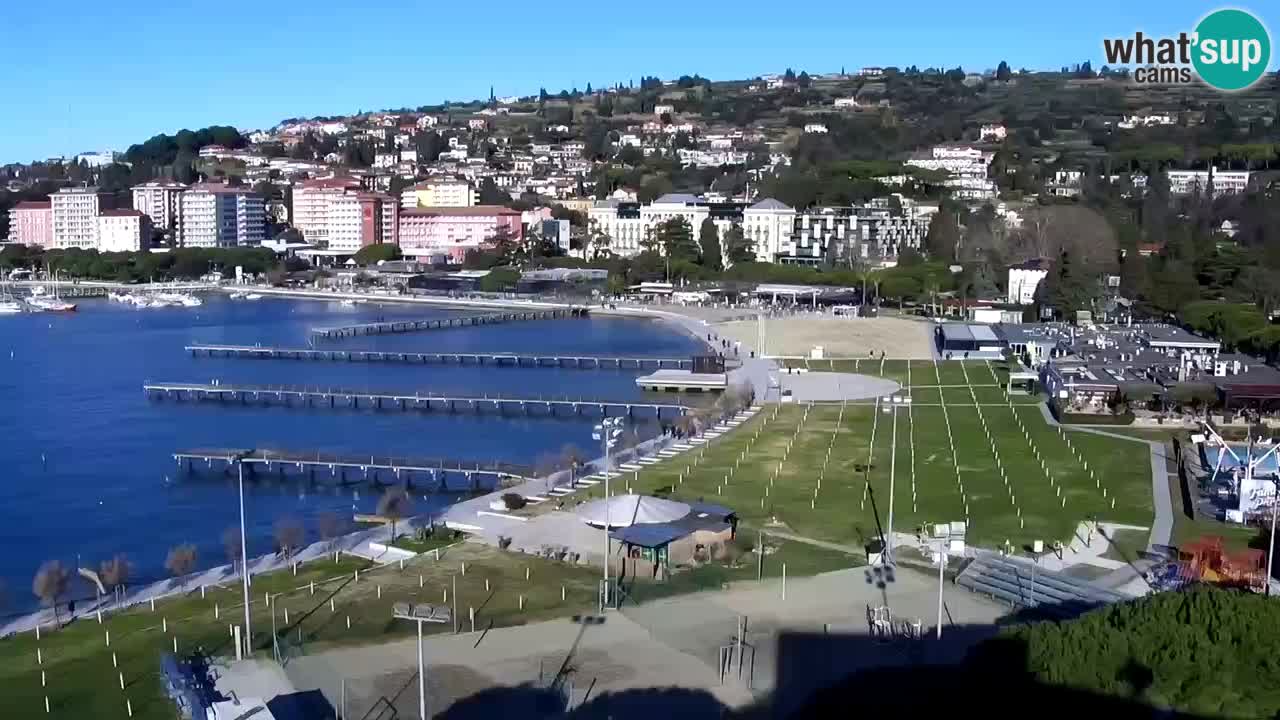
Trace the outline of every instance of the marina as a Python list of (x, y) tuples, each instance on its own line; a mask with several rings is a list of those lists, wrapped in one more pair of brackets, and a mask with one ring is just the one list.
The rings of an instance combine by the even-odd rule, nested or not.
[(687, 358), (562, 355), (545, 355), (502, 353), (419, 352), (354, 349), (288, 348), (238, 345), (189, 345), (184, 348), (194, 357), (223, 357), (228, 358), (417, 364), (440, 364), (503, 367), (534, 367), (600, 369), (690, 368), (693, 360)]
[(202, 472), (228, 474), (239, 464), (244, 467), (246, 476), (250, 478), (271, 475), (279, 478), (302, 477), (312, 482), (331, 482), (341, 485), (360, 483), (379, 485), (423, 486), (437, 492), (468, 491), (498, 486), (510, 480), (522, 480), (533, 476), (533, 469), (526, 465), (504, 462), (479, 463), (437, 458), (423, 458), (325, 453), (318, 451), (294, 451), (267, 449), (247, 449), (206, 448), (181, 450), (173, 454), (174, 461), (190, 475)]
[(410, 320), (384, 321), (336, 326), (312, 328), (311, 335), (316, 338), (329, 339), (426, 331), (536, 320), (544, 320), (577, 317), (589, 317), (588, 309), (574, 307), (500, 312)]
[(196, 383), (148, 383), (143, 386), (144, 395), (153, 400), (163, 400), (270, 405), (300, 408), (386, 410), (457, 413), (461, 412), (507, 414), (558, 416), (564, 415), (602, 417), (617, 415), (657, 418), (684, 415), (690, 408), (683, 404), (558, 397), (468, 396), (460, 395), (295, 386), (206, 384)]

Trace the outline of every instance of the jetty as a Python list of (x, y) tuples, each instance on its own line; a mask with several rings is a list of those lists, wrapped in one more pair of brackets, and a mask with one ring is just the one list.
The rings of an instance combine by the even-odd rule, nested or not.
[(552, 417), (568, 415), (607, 417), (613, 415), (660, 418), (685, 414), (691, 408), (680, 403), (633, 401), (563, 397), (472, 396), (402, 391), (386, 391), (283, 385), (176, 383), (146, 383), (142, 388), (148, 399), (200, 402), (209, 402), (322, 409), (387, 410), (457, 413), (461, 412), (482, 413), (487, 411), (502, 415), (510, 413)]
[(293, 348), (235, 345), (186, 345), (184, 349), (194, 357), (249, 359), (294, 360), (407, 364), (428, 364), (468, 366), (597, 369), (686, 369), (692, 367), (692, 358), (517, 354), (509, 353), (478, 353), (390, 351), (358, 349)]
[(388, 321), (315, 328), (311, 328), (311, 335), (317, 338), (328, 339), (414, 332), (536, 320), (556, 319), (572, 317), (587, 317), (590, 312), (587, 308), (572, 307), (568, 308), (533, 309), (421, 319)]
[(205, 472), (229, 474), (236, 465), (243, 466), (247, 477), (275, 476), (283, 480), (290, 477), (301, 477), (314, 482), (331, 482), (342, 485), (362, 483), (380, 485), (424, 486), (439, 492), (473, 491), (483, 487), (500, 487), (512, 480), (525, 480), (533, 477), (535, 471), (529, 466), (503, 462), (469, 462), (450, 459), (325, 453), (318, 451), (296, 451), (269, 449), (198, 448), (178, 451), (172, 454), (178, 465), (190, 474)]

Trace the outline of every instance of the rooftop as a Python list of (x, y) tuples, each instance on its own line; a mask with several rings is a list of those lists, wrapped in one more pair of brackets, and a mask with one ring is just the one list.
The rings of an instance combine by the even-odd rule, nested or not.
[(436, 216), (508, 216), (512, 215), (519, 216), (519, 212), (502, 206), (488, 205), (477, 205), (466, 207), (438, 207), (403, 209), (400, 215), (407, 216), (429, 217)]
[(135, 209), (106, 209), (99, 212), (99, 216), (126, 217), (140, 217), (144, 215), (144, 213)]
[(48, 200), (26, 200), (18, 203), (12, 208), (15, 210), (48, 210), (52, 208), (52, 202)]

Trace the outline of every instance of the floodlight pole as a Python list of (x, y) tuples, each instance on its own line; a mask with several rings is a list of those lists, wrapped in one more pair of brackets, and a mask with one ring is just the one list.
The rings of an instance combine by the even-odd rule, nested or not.
[(1273, 478), (1273, 492), (1271, 522), (1271, 531), (1267, 559), (1264, 595), (1271, 596), (1271, 582), (1275, 549), (1275, 537), (1277, 525), (1277, 511), (1280, 506), (1280, 477)]
[(245, 620), (245, 633), (244, 640), (246, 658), (252, 654), (250, 597), (249, 590), (249, 574), (247, 560), (247, 556), (243, 478), (243, 460), (237, 460), (241, 550), (242, 580)]
[(887, 522), (888, 527), (884, 556), (888, 564), (892, 563), (894, 542), (893, 537), (894, 499), (897, 424), (896, 419), (899, 403), (893, 401), (892, 409), (891, 461), (890, 476), (889, 500)]
[(943, 614), (944, 601), (943, 597), (944, 587), (944, 570), (947, 563), (947, 555), (946, 540), (940, 548), (938, 560), (938, 592), (937, 615), (936, 638), (940, 640), (942, 636)]

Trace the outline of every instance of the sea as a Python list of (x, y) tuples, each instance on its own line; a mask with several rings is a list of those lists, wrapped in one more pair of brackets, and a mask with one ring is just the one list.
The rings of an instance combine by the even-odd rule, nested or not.
[[(32, 578), (42, 562), (57, 559), (69, 568), (91, 567), (122, 553), (132, 565), (131, 585), (161, 578), (167, 550), (181, 543), (195, 544), (202, 568), (227, 563), (221, 535), (238, 524), (236, 478), (224, 473), (189, 473), (171, 457), (175, 451), (194, 448), (252, 448), (530, 463), (571, 443), (595, 456), (591, 419), (250, 406), (153, 400), (142, 393), (145, 382), (288, 384), (382, 390), (630, 399), (645, 397), (633, 382), (644, 371), (420, 365), (193, 357), (183, 348), (192, 343), (419, 351), (686, 357), (700, 350), (698, 341), (678, 328), (651, 320), (601, 317), (542, 320), (335, 340), (311, 340), (310, 328), (480, 312), (391, 304), (342, 305), (335, 301), (275, 298), (235, 301), (218, 293), (196, 308), (138, 308), (105, 300), (81, 301), (78, 312), (0, 316), (0, 561), (6, 615), (33, 607)], [(373, 487), (261, 476), (245, 485), (249, 555), (273, 552), (272, 528), (282, 517), (300, 520), (314, 540), (316, 515), (330, 511), (345, 517), (374, 510), (380, 493)], [(458, 497), (416, 492), (414, 513), (438, 512)], [(658, 433), (657, 424), (637, 422), (632, 431), (642, 438)]]

